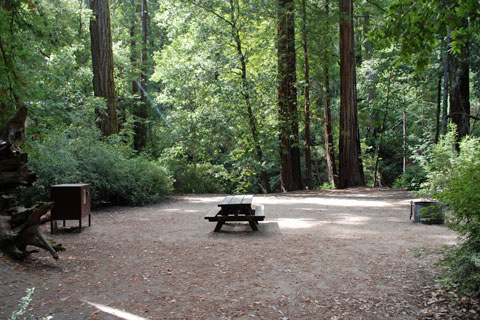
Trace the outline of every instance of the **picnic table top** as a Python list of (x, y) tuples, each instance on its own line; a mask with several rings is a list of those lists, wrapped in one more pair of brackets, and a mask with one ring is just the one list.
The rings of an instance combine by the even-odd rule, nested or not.
[(219, 207), (230, 206), (251, 206), (253, 195), (237, 195), (233, 196), (228, 196), (223, 199), (218, 205)]

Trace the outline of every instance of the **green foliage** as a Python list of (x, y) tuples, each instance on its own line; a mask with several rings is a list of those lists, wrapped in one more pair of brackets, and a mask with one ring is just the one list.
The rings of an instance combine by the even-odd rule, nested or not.
[[(28, 320), (33, 319), (33, 315), (27, 313), (29, 305), (33, 300), (33, 296), (35, 288), (33, 287), (31, 288), (27, 288), (26, 292), (26, 296), (22, 297), (19, 303), (19, 309), (13, 311), (11, 316), (11, 320)], [(53, 319), (53, 316), (49, 315), (41, 318), (36, 317), (36, 319), (41, 320), (49, 320)]]
[(334, 185), (332, 183), (328, 182), (325, 182), (317, 189), (322, 190), (330, 190), (334, 189)]
[(441, 264), (447, 267), (440, 280), (440, 283), (446, 287), (450, 288), (464, 294), (476, 297), (480, 297), (480, 241), (477, 240), (465, 242), (458, 246), (454, 246), (447, 249), (441, 262)]
[[(398, 0), (392, 0), (389, 5), (383, 22), (372, 32), (374, 43), (379, 47), (385, 48), (394, 45), (399, 45), (401, 54), (396, 58), (398, 66), (402, 62), (414, 63), (420, 70), (428, 66), (430, 57), (437, 46), (441, 45), (442, 41), (447, 36), (447, 30), (451, 30), (451, 45), (453, 53), (458, 53), (467, 41), (471, 41), (478, 33), (479, 25), (477, 17), (480, 5), (477, 0), (449, 1)], [(463, 23), (465, 19), (471, 21), (466, 28)]]
[[(235, 1), (234, 20), (245, 56), (246, 78), (244, 82), (241, 76), (241, 64), (232, 32), (230, 3), (218, 1), (164, 1), (162, 10), (157, 11), (155, 19), (164, 27), (169, 38), (168, 44), (155, 54), (155, 72), (151, 79), (157, 82), (161, 89), (155, 100), (168, 108), (168, 118), (174, 130), (159, 130), (155, 154), (162, 157), (175, 156), (171, 161), (177, 186), (193, 188), (184, 181), (183, 172), (176, 170), (178, 160), (190, 173), (197, 177), (199, 168), (206, 166), (228, 171), (228, 182), (220, 181), (221, 190), (234, 190), (241, 192), (248, 190), (257, 190), (259, 172), (263, 169), (271, 172), (277, 157), (276, 120), (276, 68), (274, 38), (274, 23), (266, 18), (271, 7), (263, 3)], [(251, 121), (255, 122), (258, 141), (263, 153), (261, 161), (254, 147)], [(247, 109), (246, 95), (252, 112), (251, 118)], [(194, 190), (211, 190), (195, 185)], [(172, 139), (166, 140), (164, 134)]]
[(82, 128), (71, 128), (67, 130), (49, 133), (43, 140), (36, 140), (29, 144), (29, 167), (38, 175), (38, 179), (33, 188), (27, 188), (23, 194), (24, 201), (48, 200), (49, 186), (54, 184), (67, 183), (91, 183), (93, 204), (110, 203), (130, 205), (139, 205), (151, 203), (160, 200), (171, 191), (171, 183), (166, 172), (158, 162), (150, 160), (145, 156), (134, 156), (130, 149), (121, 142), (113, 142), (116, 137), (111, 137), (110, 142), (101, 141), (99, 132)]
[(161, 161), (168, 168), (171, 175), (174, 179), (173, 186), (177, 193), (228, 193), (232, 192), (232, 183), (230, 179), (230, 175), (222, 165), (214, 165), (207, 162), (194, 164), (190, 163), (184, 159), (166, 158)]
[(427, 181), (422, 187), (419, 193), (420, 195), (428, 197), (442, 192), (445, 187), (446, 182), (450, 179), (455, 168), (455, 163), (458, 158), (456, 147), (456, 135), (454, 126), (450, 126), (450, 128), (446, 135), (441, 138), (438, 144), (432, 146), (429, 153), (423, 158), (419, 159), (424, 168), (427, 173)]
[(374, 180), (375, 161), (375, 157), (373, 151), (373, 147), (367, 145), (365, 139), (361, 139), (361, 151), (362, 163), (364, 170), (364, 176), (366, 185), (372, 185)]
[(406, 172), (397, 178), (394, 182), (393, 187), (396, 188), (403, 188), (409, 190), (416, 191), (420, 190), (427, 180), (427, 175), (423, 167), (419, 165), (415, 165), (407, 167)]
[(480, 296), (480, 175), (480, 139), (467, 137), (460, 143), (460, 152), (455, 151), (456, 146), (454, 130), (451, 130), (439, 144), (432, 149), (431, 165), (427, 166), (430, 185), (428, 185), (429, 191), (433, 192), (435, 197), (444, 203), (450, 211), (450, 223), (449, 227), (459, 232), (461, 241), (459, 245), (451, 249), (442, 262), (448, 267), (443, 281), (450, 285), (455, 285), (463, 293)]

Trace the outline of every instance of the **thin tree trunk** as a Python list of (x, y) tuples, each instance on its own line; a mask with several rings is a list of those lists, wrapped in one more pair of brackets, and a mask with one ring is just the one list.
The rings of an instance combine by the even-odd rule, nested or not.
[(316, 152), (312, 152), (314, 161), (315, 171), (316, 181), (317, 185), (321, 185), (322, 181), (320, 173), (319, 164), (318, 158)]
[(386, 98), (384, 114), (382, 122), (380, 135), (379, 140), (377, 144), (376, 151), (375, 165), (373, 186), (371, 187), (375, 187), (379, 186), (379, 182), (377, 178), (378, 174), (379, 164), (380, 154), (380, 150), (382, 142), (385, 129), (389, 103), (390, 97), (390, 93), (391, 77), (389, 77), (389, 79), (387, 89), (387, 96)]
[[(325, 146), (326, 156), (327, 170), (329, 181), (336, 189), (338, 186), (336, 165), (335, 162), (334, 145), (332, 131), (332, 123), (330, 103), (329, 62), (329, 53), (328, 49), (329, 45), (327, 42), (326, 37), (323, 46), (324, 50), (323, 61), (323, 87), (324, 121)], [(328, 18), (329, 12), (329, 0), (325, 0), (325, 17)]]
[(449, 28), (447, 36), (447, 42), (445, 54), (444, 65), (444, 81), (443, 98), (442, 121), (442, 127), (441, 134), (444, 135), (447, 133), (447, 125), (448, 103), (448, 92), (449, 76), (448, 78), (449, 70), (449, 58), (450, 36), (451, 32)]
[(136, 7), (135, 0), (130, 0), (131, 7), (133, 8), (132, 20), (130, 26), (130, 60), (131, 66), (134, 71), (134, 77), (132, 81), (132, 93), (135, 99), (139, 92), (139, 90), (137, 82), (137, 75), (135, 71), (136, 71), (138, 67), (137, 64), (137, 58), (136, 35), (136, 26), (135, 28), (136, 22), (135, 24), (136, 16), (136, 11), (134, 8)]
[(407, 123), (407, 119), (406, 112), (405, 107), (406, 109), (405, 100), (405, 94), (404, 92), (403, 99), (403, 104), (404, 108), (403, 113), (403, 169), (402, 171), (404, 175), (406, 172), (406, 168), (407, 148)]
[(278, 91), (280, 147), (281, 171), (280, 177), (281, 187), (282, 191), (295, 190), (301, 189), (302, 183), (300, 165), (300, 155), (298, 143), (297, 95), (296, 88), (296, 65), (295, 44), (294, 21), (294, 4), (293, 0), (279, 0), (278, 19), (278, 68), (279, 84)]
[(99, 126), (104, 136), (108, 136), (118, 132), (118, 123), (116, 109), (116, 99), (115, 86), (113, 74), (114, 67), (113, 62), (112, 39), (111, 35), (110, 16), (109, 4), (108, 0), (89, 0), (90, 7), (93, 11), (93, 16), (90, 21), (91, 46), (92, 54), (93, 79), (94, 95), (97, 97), (103, 97), (106, 101), (106, 111), (96, 108), (96, 115), (99, 120)]
[(302, 10), (303, 22), (302, 26), (303, 28), (302, 32), (303, 40), (304, 60), (304, 64), (305, 84), (304, 90), (305, 122), (305, 155), (306, 177), (306, 186), (310, 189), (312, 189), (312, 179), (311, 156), (311, 148), (310, 125), (310, 90), (309, 67), (308, 45), (307, 30), (307, 21), (306, 4), (306, 0), (302, 0)]
[[(147, 135), (147, 129), (146, 125), (147, 117), (147, 103), (145, 95), (142, 89), (141, 91), (141, 102), (135, 106), (135, 114), (136, 118), (134, 130), (135, 134), (134, 139), (134, 146), (135, 150), (140, 151), (146, 148)], [(147, 88), (147, 46), (148, 26), (147, 28), (148, 11), (147, 0), (142, 0), (141, 9), (141, 21), (142, 35), (141, 58), (141, 76), (140, 83), (144, 90), (148, 89)]]
[(354, 44), (353, 11), (353, 4), (352, 0), (340, 0), (340, 71), (340, 80), (341, 84), (340, 89), (341, 96), (340, 103), (339, 163), (339, 188), (345, 188), (365, 185), (363, 170), (361, 159), (360, 142), (358, 123), (356, 87), (356, 74)]
[[(252, 136), (254, 143), (257, 161), (261, 164), (263, 161), (263, 154), (257, 129), (257, 125), (253, 111), (249, 92), (247, 74), (247, 64), (245, 56), (243, 52), (242, 44), (238, 28), (236, 24), (235, 11), (233, 0), (230, 0), (231, 18), (232, 36), (235, 42), (241, 68), (242, 95), (245, 101)], [(261, 177), (263, 184), (263, 192), (270, 193), (271, 189), (267, 172), (263, 168), (261, 171)]]
[(441, 84), (442, 86), (442, 79), (441, 75), (439, 75), (437, 89), (437, 106), (436, 113), (435, 132), (434, 143), (437, 144), (439, 139), (440, 131), (440, 121), (441, 105), (442, 89)]
[(368, 33), (370, 32), (370, 16), (369, 12), (365, 12), (365, 15), (363, 21), (363, 30), (362, 30), (364, 35), (363, 44), (363, 60), (365, 61), (370, 59), (372, 55), (373, 47), (371, 42), (368, 37)]
[(451, 72), (452, 77), (451, 78), (450, 99), (450, 115), (451, 121), (457, 126), (457, 141), (460, 141), (464, 137), (470, 133), (470, 106), (469, 83), (469, 57), (468, 42), (462, 49), (460, 53), (452, 55), (450, 60)]

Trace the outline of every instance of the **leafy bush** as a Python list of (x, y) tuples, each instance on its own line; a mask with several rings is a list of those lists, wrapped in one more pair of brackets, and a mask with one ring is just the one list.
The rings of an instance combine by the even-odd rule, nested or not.
[(459, 232), (461, 242), (456, 246), (451, 248), (442, 261), (447, 268), (443, 279), (444, 283), (455, 286), (462, 293), (469, 294), (475, 296), (480, 296), (480, 174), (480, 140), (476, 138), (465, 138), (460, 144), (460, 149), (458, 153), (455, 148), (456, 144), (455, 133), (452, 131), (444, 137), (440, 143), (432, 148), (431, 159), (427, 167), (429, 180), (425, 189), (430, 192), (447, 206), (450, 211), (450, 222), (449, 227)]
[(409, 190), (418, 191), (424, 185), (427, 180), (427, 175), (423, 167), (418, 165), (414, 165), (406, 168), (406, 172), (396, 179), (395, 180), (393, 186), (395, 188), (403, 188)]
[[(445, 174), (441, 178), (441, 183), (438, 183), (439, 178), (437, 178), (436, 190), (441, 190), (435, 197), (448, 206), (452, 213), (450, 227), (460, 233), (461, 243), (447, 254), (443, 262), (449, 267), (446, 276), (446, 280), (457, 285), (461, 292), (471, 294), (475, 296), (480, 296), (480, 174), (480, 139), (466, 138), (460, 143), (460, 152), (455, 156), (449, 159), (450, 169), (443, 170)], [(441, 152), (434, 155), (435, 160), (443, 159), (445, 153)], [(450, 142), (450, 147), (454, 147), (454, 143)]]
[(207, 162), (196, 164), (189, 163), (186, 159), (180, 159), (172, 157), (166, 157), (161, 161), (169, 170), (174, 179), (173, 185), (175, 192), (182, 193), (225, 193), (231, 191), (231, 183), (228, 171), (221, 165), (214, 165)]
[(424, 167), (427, 174), (427, 182), (422, 187), (420, 195), (424, 195), (427, 196), (441, 193), (445, 187), (446, 184), (456, 169), (456, 163), (459, 157), (456, 147), (456, 135), (454, 127), (450, 127), (448, 133), (440, 139), (438, 143), (431, 148), (430, 157), (425, 158), (423, 161)]
[(64, 131), (50, 133), (40, 140), (29, 143), (29, 168), (38, 175), (38, 179), (33, 188), (27, 188), (23, 194), (25, 203), (48, 199), (49, 187), (54, 184), (69, 183), (90, 183), (92, 190), (92, 204), (111, 203), (129, 205), (141, 205), (158, 201), (171, 191), (171, 183), (166, 172), (159, 163), (150, 160), (145, 156), (135, 156), (127, 146), (121, 142), (104, 142), (96, 131), (90, 130), (76, 130), (71, 128)]

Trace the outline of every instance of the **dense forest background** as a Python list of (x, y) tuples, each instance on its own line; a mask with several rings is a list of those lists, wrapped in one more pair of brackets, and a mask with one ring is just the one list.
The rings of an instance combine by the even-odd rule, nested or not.
[(27, 151), (30, 155), (30, 166), (40, 176), (35, 188), (27, 192), (27, 199), (46, 197), (50, 184), (77, 181), (93, 184), (95, 203), (106, 202), (140, 204), (154, 201), (168, 192), (261, 192), (353, 186), (357, 185), (419, 188), (428, 179), (423, 165), (431, 148), (447, 131), (449, 122), (457, 125), (457, 141), (467, 135), (478, 135), (479, 91), (478, 52), (479, 5), (477, 1), (358, 0), (352, 1), (289, 1), (113, 0), (67, 1), (2, 0), (0, 15), (0, 98), (2, 123), (22, 105), (29, 107)]

